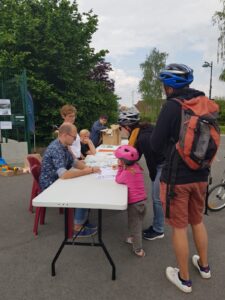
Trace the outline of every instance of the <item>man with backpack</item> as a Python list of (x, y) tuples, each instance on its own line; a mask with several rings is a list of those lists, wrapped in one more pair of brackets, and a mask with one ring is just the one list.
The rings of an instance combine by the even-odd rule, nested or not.
[(166, 153), (166, 160), (162, 172), (161, 178), (160, 195), (164, 210), (166, 213), (166, 221), (172, 228), (172, 241), (178, 265), (179, 268), (167, 267), (166, 272), (167, 279), (184, 292), (188, 293), (192, 291), (192, 283), (190, 279), (188, 266), (189, 260), (189, 247), (187, 234), (188, 224), (191, 225), (193, 237), (196, 246), (197, 254), (192, 257), (192, 263), (203, 279), (207, 279), (211, 277), (211, 273), (208, 263), (208, 241), (207, 232), (203, 222), (203, 216), (209, 171), (209, 167), (215, 155), (219, 145), (219, 132), (216, 122), (218, 107), (216, 103), (208, 99), (203, 92), (189, 88), (189, 84), (193, 81), (193, 70), (187, 66), (182, 64), (170, 64), (161, 72), (159, 78), (163, 85), (167, 100), (161, 111), (151, 138), (152, 149), (157, 156), (162, 153)]

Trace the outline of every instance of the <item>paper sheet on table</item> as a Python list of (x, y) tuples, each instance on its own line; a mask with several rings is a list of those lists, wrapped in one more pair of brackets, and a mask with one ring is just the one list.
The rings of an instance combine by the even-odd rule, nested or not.
[(87, 155), (86, 159), (85, 157), (85, 162), (87, 166), (94, 167), (96, 166), (101, 168), (105, 168), (110, 167), (117, 164), (117, 158), (111, 153), (98, 153), (95, 155)]
[(96, 174), (96, 177), (99, 179), (115, 179), (116, 173), (117, 175), (117, 170), (113, 170), (112, 167), (103, 167), (105, 168), (101, 168), (101, 173)]

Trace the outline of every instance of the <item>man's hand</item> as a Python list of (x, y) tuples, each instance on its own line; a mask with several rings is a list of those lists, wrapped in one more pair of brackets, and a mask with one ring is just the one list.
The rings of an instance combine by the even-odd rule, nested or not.
[(97, 173), (101, 173), (101, 169), (98, 167), (85, 167), (82, 171), (86, 172), (84, 173), (86, 174)]
[(62, 179), (68, 179), (82, 176), (94, 173), (100, 173), (101, 171), (99, 167), (89, 167), (85, 166), (85, 168), (81, 169), (73, 168), (69, 170), (68, 169), (65, 173), (64, 172), (62, 176), (59, 177)]
[(92, 167), (93, 174), (94, 173), (101, 173), (101, 169), (98, 167)]

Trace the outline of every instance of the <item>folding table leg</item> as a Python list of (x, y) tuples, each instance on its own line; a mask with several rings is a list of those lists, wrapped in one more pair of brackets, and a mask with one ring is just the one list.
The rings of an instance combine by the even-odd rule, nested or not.
[(100, 208), (98, 211), (98, 237), (99, 243), (103, 250), (108, 260), (111, 265), (112, 269), (112, 280), (115, 280), (116, 278), (116, 268), (114, 263), (105, 245), (102, 240), (102, 211)]
[(68, 237), (69, 239), (73, 238), (73, 232), (74, 216), (74, 209), (72, 208), (68, 208)]
[(54, 258), (51, 265), (51, 272), (52, 276), (55, 276), (56, 275), (55, 268), (55, 264), (58, 258), (66, 243), (68, 239), (68, 216), (69, 210), (70, 210), (72, 209), (65, 208), (64, 219), (65, 220), (64, 223), (64, 234), (65, 236), (63, 241)]

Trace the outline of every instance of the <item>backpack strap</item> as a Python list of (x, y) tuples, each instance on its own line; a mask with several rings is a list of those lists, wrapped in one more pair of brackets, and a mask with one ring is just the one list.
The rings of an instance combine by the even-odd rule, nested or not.
[(168, 101), (172, 101), (177, 103), (182, 106), (183, 105), (183, 101), (186, 99), (178, 98), (172, 98), (168, 99)]
[(182, 99), (176, 98), (172, 98), (171, 100), (176, 102), (180, 104), (181, 106), (183, 102), (183, 100)]
[(175, 197), (176, 193), (174, 191), (175, 184), (177, 172), (178, 163), (180, 158), (177, 152), (175, 145), (174, 145), (173, 149), (172, 149), (169, 161), (168, 172), (168, 181), (166, 189), (166, 215), (165, 213), (166, 218), (170, 218), (170, 204), (171, 200)]

